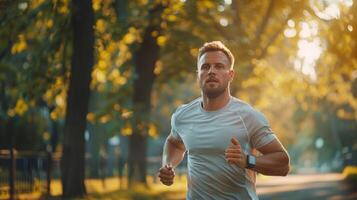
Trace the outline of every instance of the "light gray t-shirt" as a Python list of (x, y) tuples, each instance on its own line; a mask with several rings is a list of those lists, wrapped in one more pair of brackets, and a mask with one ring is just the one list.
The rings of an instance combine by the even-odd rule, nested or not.
[(255, 190), (255, 173), (247, 169), (242, 169), (235, 165), (228, 164), (225, 157), (224, 152), (230, 145), (232, 136), (237, 138), (246, 154), (251, 154), (253, 149), (256, 149), (269, 143), (276, 138), (270, 128), (269, 124), (264, 115), (253, 108), (248, 104), (236, 98), (231, 97), (229, 102), (221, 109), (214, 111), (207, 111), (202, 108), (202, 98), (197, 99), (188, 104), (183, 105), (178, 108), (172, 116), (171, 123), (171, 133), (174, 137), (182, 140), (187, 150), (188, 156), (188, 185), (187, 200), (217, 200), (221, 199), (234, 200), (258, 199)]

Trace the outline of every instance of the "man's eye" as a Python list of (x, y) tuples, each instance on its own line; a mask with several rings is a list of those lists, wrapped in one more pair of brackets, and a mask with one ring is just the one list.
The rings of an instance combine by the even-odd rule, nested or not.
[(217, 69), (224, 69), (224, 65), (218, 64), (216, 66)]
[(203, 70), (205, 70), (209, 69), (209, 65), (207, 64), (205, 64), (201, 66), (202, 71)]

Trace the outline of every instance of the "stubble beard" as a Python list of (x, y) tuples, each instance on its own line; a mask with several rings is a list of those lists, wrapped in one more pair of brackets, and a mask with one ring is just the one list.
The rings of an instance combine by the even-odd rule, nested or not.
[(216, 88), (208, 88), (204, 86), (201, 86), (201, 88), (203, 95), (210, 99), (214, 99), (218, 97), (224, 93), (227, 89), (228, 85), (226, 86), (220, 86)]

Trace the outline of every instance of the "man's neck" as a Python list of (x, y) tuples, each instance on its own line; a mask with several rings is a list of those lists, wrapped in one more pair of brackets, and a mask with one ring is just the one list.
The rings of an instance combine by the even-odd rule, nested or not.
[(222, 108), (229, 102), (230, 98), (230, 94), (227, 90), (227, 92), (225, 92), (215, 98), (210, 98), (208, 97), (204, 94), (202, 94), (203, 104), (203, 109), (209, 111), (213, 111), (218, 110)]

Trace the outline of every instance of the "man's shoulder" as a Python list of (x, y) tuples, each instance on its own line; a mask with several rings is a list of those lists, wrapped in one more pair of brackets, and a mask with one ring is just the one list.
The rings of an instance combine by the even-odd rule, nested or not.
[(250, 104), (236, 97), (232, 97), (232, 101), (230, 110), (235, 111), (241, 113), (251, 113), (256, 111)]
[(243, 119), (244, 120), (261, 120), (265, 121), (266, 119), (263, 113), (248, 103), (241, 100), (237, 98), (233, 97), (232, 106), (233, 107), (229, 110), (233, 110), (239, 114)]
[(200, 97), (198, 98), (197, 98), (186, 104), (183, 104), (178, 107), (174, 113), (174, 115), (179, 116), (185, 114), (185, 113), (194, 111), (194, 108), (197, 108), (201, 102), (201, 97)]

